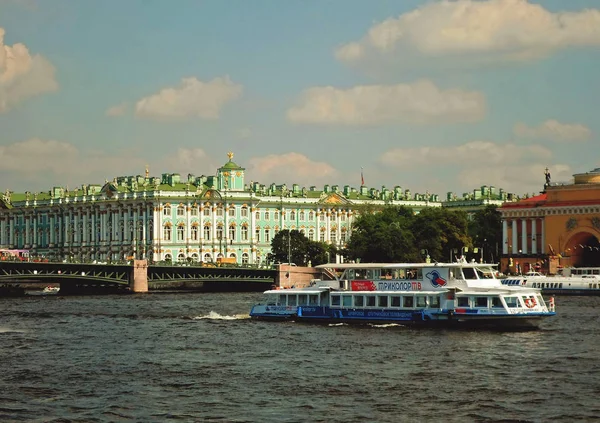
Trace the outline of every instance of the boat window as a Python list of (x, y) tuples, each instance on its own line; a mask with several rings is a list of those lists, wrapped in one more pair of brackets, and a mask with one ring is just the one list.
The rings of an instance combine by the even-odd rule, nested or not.
[(288, 295), (288, 305), (291, 306), (296, 306), (297, 302), (297, 296), (295, 295)]
[(381, 307), (387, 307), (388, 303), (388, 297), (386, 296), (378, 296), (378, 306)]
[(383, 270), (381, 274), (381, 278), (389, 280), (393, 278), (391, 270)]
[(465, 268), (462, 268), (462, 272), (465, 279), (477, 279), (475, 269), (471, 268)]
[(492, 297), (492, 307), (495, 308), (503, 308), (501, 301), (499, 297)]
[(483, 267), (485, 268), (479, 268), (475, 269), (478, 277), (480, 278), (478, 279), (490, 279), (494, 278), (494, 273), (493, 269), (488, 267)]
[(306, 305), (308, 303), (308, 299), (306, 294), (300, 294), (302, 295), (298, 295), (298, 305)]
[(287, 305), (287, 296), (284, 294), (280, 294), (279, 297), (278, 305), (283, 305), (283, 306)]
[(517, 297), (504, 297), (504, 300), (508, 308), (514, 308), (518, 307), (518, 302)]
[(429, 306), (432, 308), (439, 308), (440, 306), (440, 297), (438, 296), (430, 296), (429, 299)]
[(422, 269), (418, 268), (419, 269), (408, 269), (406, 273), (406, 278), (410, 280), (413, 280), (418, 279), (418, 280), (422, 279)]
[(357, 280), (367, 280), (367, 269), (355, 269), (354, 275), (354, 279)]
[(368, 295), (370, 296), (366, 296), (366, 305), (369, 307), (375, 307), (376, 302), (375, 301), (375, 296), (373, 295)]
[(417, 295), (416, 298), (416, 306), (419, 307), (426, 307), (427, 303), (427, 297), (422, 295)]
[(343, 302), (343, 306), (346, 307), (352, 307), (352, 296), (350, 295), (344, 295), (342, 296)]
[(469, 297), (457, 297), (458, 302), (458, 306), (461, 307), (469, 307)]
[(318, 305), (318, 295), (316, 294), (310, 294), (309, 297), (309, 305)]
[(355, 297), (354, 295), (354, 306), (359, 307), (364, 307), (364, 296), (360, 295), (356, 295)]
[(277, 305), (277, 301), (278, 295), (276, 294), (267, 294), (266, 297), (266, 305)]
[(402, 297), (394, 295), (392, 296), (391, 297), (391, 306), (394, 307), (400, 307), (401, 303), (400, 298)]
[(340, 295), (332, 295), (331, 298), (331, 305), (334, 306), (340, 306)]
[(403, 307), (407, 308), (411, 308), (414, 307), (414, 298), (411, 296), (404, 296), (403, 299)]
[(481, 308), (487, 308), (488, 306), (488, 298), (486, 297), (475, 297), (475, 306)]

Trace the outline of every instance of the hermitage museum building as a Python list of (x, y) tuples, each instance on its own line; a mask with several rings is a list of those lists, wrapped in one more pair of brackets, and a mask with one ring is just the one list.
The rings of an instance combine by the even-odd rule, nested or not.
[(329, 243), (342, 247), (351, 236), (353, 221), (365, 206), (405, 205), (410, 207), (417, 213), (424, 207), (457, 207), (473, 212), (488, 204), (500, 205), (510, 198), (501, 190), (497, 194), (492, 187), (483, 187), (458, 199), (452, 193), (448, 193), (447, 201), (441, 202), (436, 194), (412, 194), (400, 187), (375, 189), (362, 186), (357, 189), (349, 186), (325, 185), (321, 191), (314, 186), (307, 188), (294, 184), (290, 189), (285, 185), (263, 185), (257, 182), (245, 183), (245, 169), (233, 162), (233, 153), (228, 153), (229, 160), (212, 176), (196, 176), (189, 174), (185, 180), (177, 173), (151, 177), (147, 166), (144, 175), (118, 177), (101, 185), (87, 184), (73, 190), (55, 187), (48, 191), (35, 193), (14, 193), (7, 189), (0, 199), (0, 249), (24, 249), (31, 255), (56, 260), (95, 261), (119, 261), (134, 258), (147, 259), (152, 262), (216, 262), (219, 257), (233, 259), (239, 264), (264, 265), (271, 250), (271, 241), (279, 230), (299, 230), (311, 240)]

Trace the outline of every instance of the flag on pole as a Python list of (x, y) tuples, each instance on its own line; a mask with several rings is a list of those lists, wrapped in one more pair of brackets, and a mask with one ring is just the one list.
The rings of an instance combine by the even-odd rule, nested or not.
[(361, 186), (364, 186), (365, 185), (363, 171), (363, 167), (361, 167)]

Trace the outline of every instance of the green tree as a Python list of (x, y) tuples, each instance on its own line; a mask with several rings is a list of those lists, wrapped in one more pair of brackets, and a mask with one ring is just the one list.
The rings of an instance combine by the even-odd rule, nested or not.
[(268, 259), (276, 262), (285, 263), (291, 262), (301, 266), (305, 266), (308, 260), (307, 256), (309, 239), (304, 236), (304, 234), (297, 230), (280, 230), (273, 238), (271, 245), (271, 254)]
[(402, 206), (389, 206), (379, 210), (363, 210), (362, 214), (357, 218), (353, 225), (352, 235), (345, 248), (343, 254), (347, 259), (365, 262), (390, 262), (419, 261), (419, 255), (414, 236), (409, 229), (413, 216), (412, 209)]
[(473, 247), (483, 248), (484, 261), (489, 262), (499, 262), (498, 249), (502, 247), (502, 230), (501, 215), (496, 206), (492, 205), (488, 205), (474, 214), (472, 221), (469, 222), (469, 234), (473, 241)]
[(419, 249), (427, 250), (432, 260), (439, 261), (447, 261), (451, 259), (455, 259), (454, 250), (459, 251), (464, 247), (471, 247), (471, 239), (468, 234), (468, 221), (466, 213), (462, 211), (456, 211), (440, 208), (429, 207), (422, 209), (420, 213), (416, 215), (413, 223), (412, 230), (417, 241), (417, 245)]

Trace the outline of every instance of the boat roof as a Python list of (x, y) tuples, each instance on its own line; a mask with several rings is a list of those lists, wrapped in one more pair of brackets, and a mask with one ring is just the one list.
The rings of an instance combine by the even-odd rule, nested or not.
[(497, 264), (491, 263), (465, 262), (456, 262), (452, 263), (332, 263), (322, 264), (314, 267), (319, 268), (352, 269), (369, 269), (392, 268), (408, 268), (412, 269), (417, 268), (454, 268), (458, 267), (467, 268), (497, 267)]

